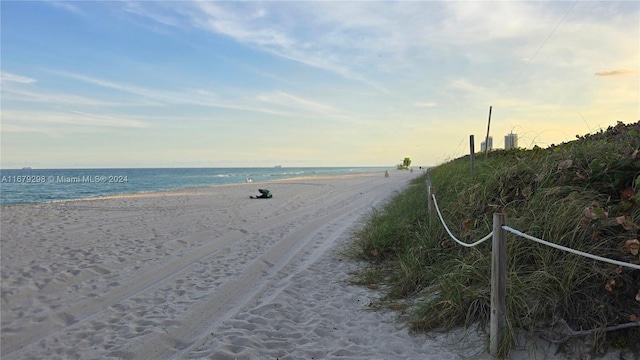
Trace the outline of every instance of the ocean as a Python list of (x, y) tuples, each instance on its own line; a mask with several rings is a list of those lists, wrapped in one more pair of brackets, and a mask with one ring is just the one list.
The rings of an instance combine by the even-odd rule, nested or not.
[(275, 167), (271, 168), (137, 168), (109, 169), (12, 169), (0, 170), (0, 205), (39, 203), (138, 193), (227, 184), (244, 183), (249, 179), (253, 182), (260, 182), (287, 178), (345, 174), (387, 170), (392, 168), (386, 167)]

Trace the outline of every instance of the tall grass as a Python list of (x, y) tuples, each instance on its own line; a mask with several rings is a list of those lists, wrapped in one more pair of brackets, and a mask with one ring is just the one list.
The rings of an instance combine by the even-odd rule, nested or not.
[[(467, 156), (430, 169), (429, 176), (445, 221), (460, 240), (472, 242), (491, 232), (493, 212), (506, 213), (508, 225), (533, 236), (582, 251), (627, 262), (640, 263), (640, 256), (632, 254), (625, 242), (639, 237), (640, 213), (640, 123), (629, 125), (620, 123), (605, 132), (581, 137), (574, 141), (544, 149), (495, 151), (477, 160), (475, 175), (471, 175)], [(490, 294), (491, 244), (486, 242), (474, 248), (460, 247), (451, 240), (435, 216), (428, 211), (425, 178), (420, 178), (390, 202), (386, 208), (371, 215), (365, 228), (356, 234), (355, 255), (371, 262), (371, 266), (355, 280), (363, 284), (385, 284), (386, 300), (407, 299), (418, 305), (410, 307), (411, 325), (415, 331), (444, 330), (473, 324), (486, 325), (489, 320)], [(575, 330), (597, 329), (640, 320), (640, 275), (640, 271), (594, 261), (510, 235), (507, 243), (508, 265), (507, 314), (510, 340), (503, 350), (506, 354), (514, 344), (517, 333), (524, 330), (533, 332), (550, 327), (556, 319), (564, 319)], [(640, 342), (640, 330), (636, 327), (610, 333), (600, 338), (624, 342), (627, 347)], [(599, 348), (608, 343), (602, 341), (595, 345)]]

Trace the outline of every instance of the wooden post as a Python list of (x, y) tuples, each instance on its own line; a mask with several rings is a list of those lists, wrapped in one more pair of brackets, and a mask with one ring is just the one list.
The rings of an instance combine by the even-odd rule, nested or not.
[(432, 185), (430, 177), (430, 170), (432, 169), (427, 169), (426, 179), (427, 193), (428, 198), (427, 199), (428, 212), (429, 222), (431, 224), (432, 219), (436, 217), (437, 217), (436, 211), (435, 209), (435, 205), (433, 201), (432, 194), (434, 194), (434, 188)]
[(485, 142), (485, 160), (486, 160), (488, 152), (489, 147), (489, 143), (490, 125), (491, 120), (492, 106), (490, 106), (489, 111), (488, 124), (487, 128), (487, 132)]
[(500, 355), (500, 347), (504, 345), (506, 330), (506, 237), (507, 232), (501, 228), (506, 222), (506, 215), (501, 213), (494, 213), (493, 218), (492, 261), (491, 286), (491, 302), (490, 325), (490, 352), (492, 356), (496, 357)]
[(431, 195), (431, 182), (428, 175), (427, 175), (426, 179), (427, 197), (427, 206), (429, 211), (431, 211), (431, 200), (432, 202)]
[(429, 216), (430, 214), (429, 220), (437, 218), (437, 216), (434, 202), (433, 201), (432, 196), (435, 192), (434, 188), (429, 181), (428, 189), (429, 203), (428, 201)]
[(475, 172), (475, 156), (474, 139), (474, 135), (470, 135), (470, 159), (471, 165), (470, 163), (471, 169), (471, 176), (474, 176)]

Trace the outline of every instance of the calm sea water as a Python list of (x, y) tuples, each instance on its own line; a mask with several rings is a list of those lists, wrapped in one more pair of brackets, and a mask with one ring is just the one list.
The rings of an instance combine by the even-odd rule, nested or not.
[(243, 183), (250, 179), (255, 182), (297, 177), (344, 174), (374, 171), (385, 171), (388, 167), (361, 167), (277, 168), (179, 168), (157, 169), (144, 168), (140, 169), (36, 169), (0, 170), (0, 205), (39, 203), (124, 194), (147, 192), (226, 184)]

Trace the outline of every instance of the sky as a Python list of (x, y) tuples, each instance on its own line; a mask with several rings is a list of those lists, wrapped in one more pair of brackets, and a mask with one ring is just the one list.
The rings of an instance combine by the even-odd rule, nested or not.
[(0, 68), (1, 72), (0, 168), (209, 167), (336, 166), (394, 166), (409, 156), (413, 165), (437, 165), (469, 153), (469, 135), (474, 135), (476, 151), (486, 135), (490, 105), (492, 109), (490, 132), (495, 148), (503, 148), (505, 134), (517, 133), (520, 147), (549, 146), (623, 122), (629, 124), (640, 120), (640, 2), (569, 1), (240, 1), (2, 1), (1, 6)]

